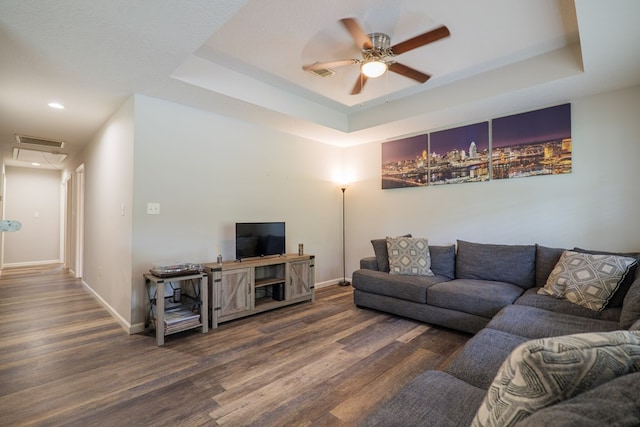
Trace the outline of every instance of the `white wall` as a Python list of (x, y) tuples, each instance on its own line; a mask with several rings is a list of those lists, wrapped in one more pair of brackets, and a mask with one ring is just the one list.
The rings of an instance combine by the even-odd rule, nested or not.
[(131, 321), (132, 233), (133, 147), (133, 121), (134, 101), (132, 97), (117, 110), (80, 154), (75, 167), (84, 164), (85, 188), (83, 282), (123, 325), (127, 330)]
[[(233, 259), (235, 254), (234, 229), (236, 221), (286, 221), (287, 252), (296, 252), (298, 243), (305, 244), (305, 252), (316, 255), (316, 282), (339, 279), (342, 273), (341, 238), (341, 193), (335, 181), (338, 173), (342, 170), (343, 150), (173, 103), (135, 95), (135, 152), (133, 246), (133, 324), (143, 322), (145, 295), (142, 274), (154, 265), (164, 265), (181, 262), (215, 262), (219, 244), (224, 259)], [(146, 215), (147, 202), (160, 203), (160, 215)]]
[(5, 181), (5, 207), (4, 218), (21, 221), (23, 227), (17, 232), (2, 233), (4, 245), (2, 267), (9, 267), (26, 266), (61, 262), (61, 185), (62, 173), (57, 170), (14, 167), (7, 166)]
[[(433, 244), (450, 244), (459, 239), (479, 242), (517, 244), (539, 243), (544, 245), (569, 248), (576, 246), (606, 250), (640, 251), (640, 201), (638, 185), (638, 170), (640, 163), (640, 87), (570, 101), (572, 102), (573, 170), (571, 174), (560, 176), (545, 176), (418, 188), (381, 190), (380, 174), (381, 162), (381, 143), (375, 143), (347, 149), (347, 164), (357, 179), (347, 191), (348, 222), (347, 227), (347, 274), (358, 268), (359, 258), (373, 255), (370, 239), (411, 232), (415, 236), (428, 237)], [(434, 129), (452, 127), (459, 124), (441, 120), (432, 123)], [(486, 115), (480, 119), (490, 119), (497, 116)]]

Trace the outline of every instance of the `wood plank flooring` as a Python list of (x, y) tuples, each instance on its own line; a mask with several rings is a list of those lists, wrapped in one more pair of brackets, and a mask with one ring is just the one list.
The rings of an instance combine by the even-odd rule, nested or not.
[(157, 347), (153, 335), (126, 335), (116, 321), (83, 289), (79, 280), (72, 278), (58, 266), (5, 271), (0, 276), (0, 426), (66, 425), (71, 426), (354, 426), (381, 403), (389, 399), (405, 384), (423, 370), (444, 368), (470, 335), (354, 306), (351, 287), (333, 286), (317, 290), (315, 303), (303, 303), (224, 324), (204, 335), (195, 330), (167, 337), (165, 347)]

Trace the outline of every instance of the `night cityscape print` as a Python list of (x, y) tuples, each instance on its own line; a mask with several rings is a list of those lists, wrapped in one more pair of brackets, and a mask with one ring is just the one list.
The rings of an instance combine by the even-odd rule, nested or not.
[(428, 185), (428, 167), (427, 134), (386, 142), (382, 144), (382, 189), (387, 189), (409, 187), (418, 187)]
[(496, 119), (492, 120), (492, 179), (503, 179), (543, 175), (572, 173), (572, 163), (571, 116), (570, 103), (558, 106)]
[(429, 167), (430, 185), (485, 181), (489, 179), (489, 128), (488, 121), (461, 127), (430, 133), (429, 142)]
[(382, 189), (387, 189), (473, 182), (544, 175), (572, 173), (571, 104), (561, 105), (491, 120), (491, 135), (488, 121), (382, 143)]

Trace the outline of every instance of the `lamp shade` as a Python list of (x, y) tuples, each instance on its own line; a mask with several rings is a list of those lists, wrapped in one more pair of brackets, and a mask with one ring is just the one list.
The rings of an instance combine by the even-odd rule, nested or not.
[(382, 75), (387, 71), (388, 67), (386, 63), (378, 60), (372, 60), (374, 61), (369, 61), (362, 64), (361, 69), (362, 73), (366, 76), (370, 78), (374, 78), (378, 77)]

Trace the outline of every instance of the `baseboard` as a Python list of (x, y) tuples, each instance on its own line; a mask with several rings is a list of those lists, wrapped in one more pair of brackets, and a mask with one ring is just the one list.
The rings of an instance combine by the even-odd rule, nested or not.
[(85, 282), (83, 280), (82, 283), (83, 287), (111, 314), (121, 326), (129, 335), (144, 332), (144, 324), (131, 324), (125, 319), (96, 292)]
[(60, 260), (47, 260), (43, 261), (33, 261), (27, 262), (7, 263), (3, 263), (2, 266), (3, 269), (8, 268), (18, 268), (31, 267), (49, 265), (60, 264), (63, 262)]
[[(315, 283), (315, 289), (318, 289), (338, 284), (344, 279), (340, 278), (338, 279), (334, 279), (327, 281)], [(347, 282), (351, 282), (351, 278), (346, 278)]]

